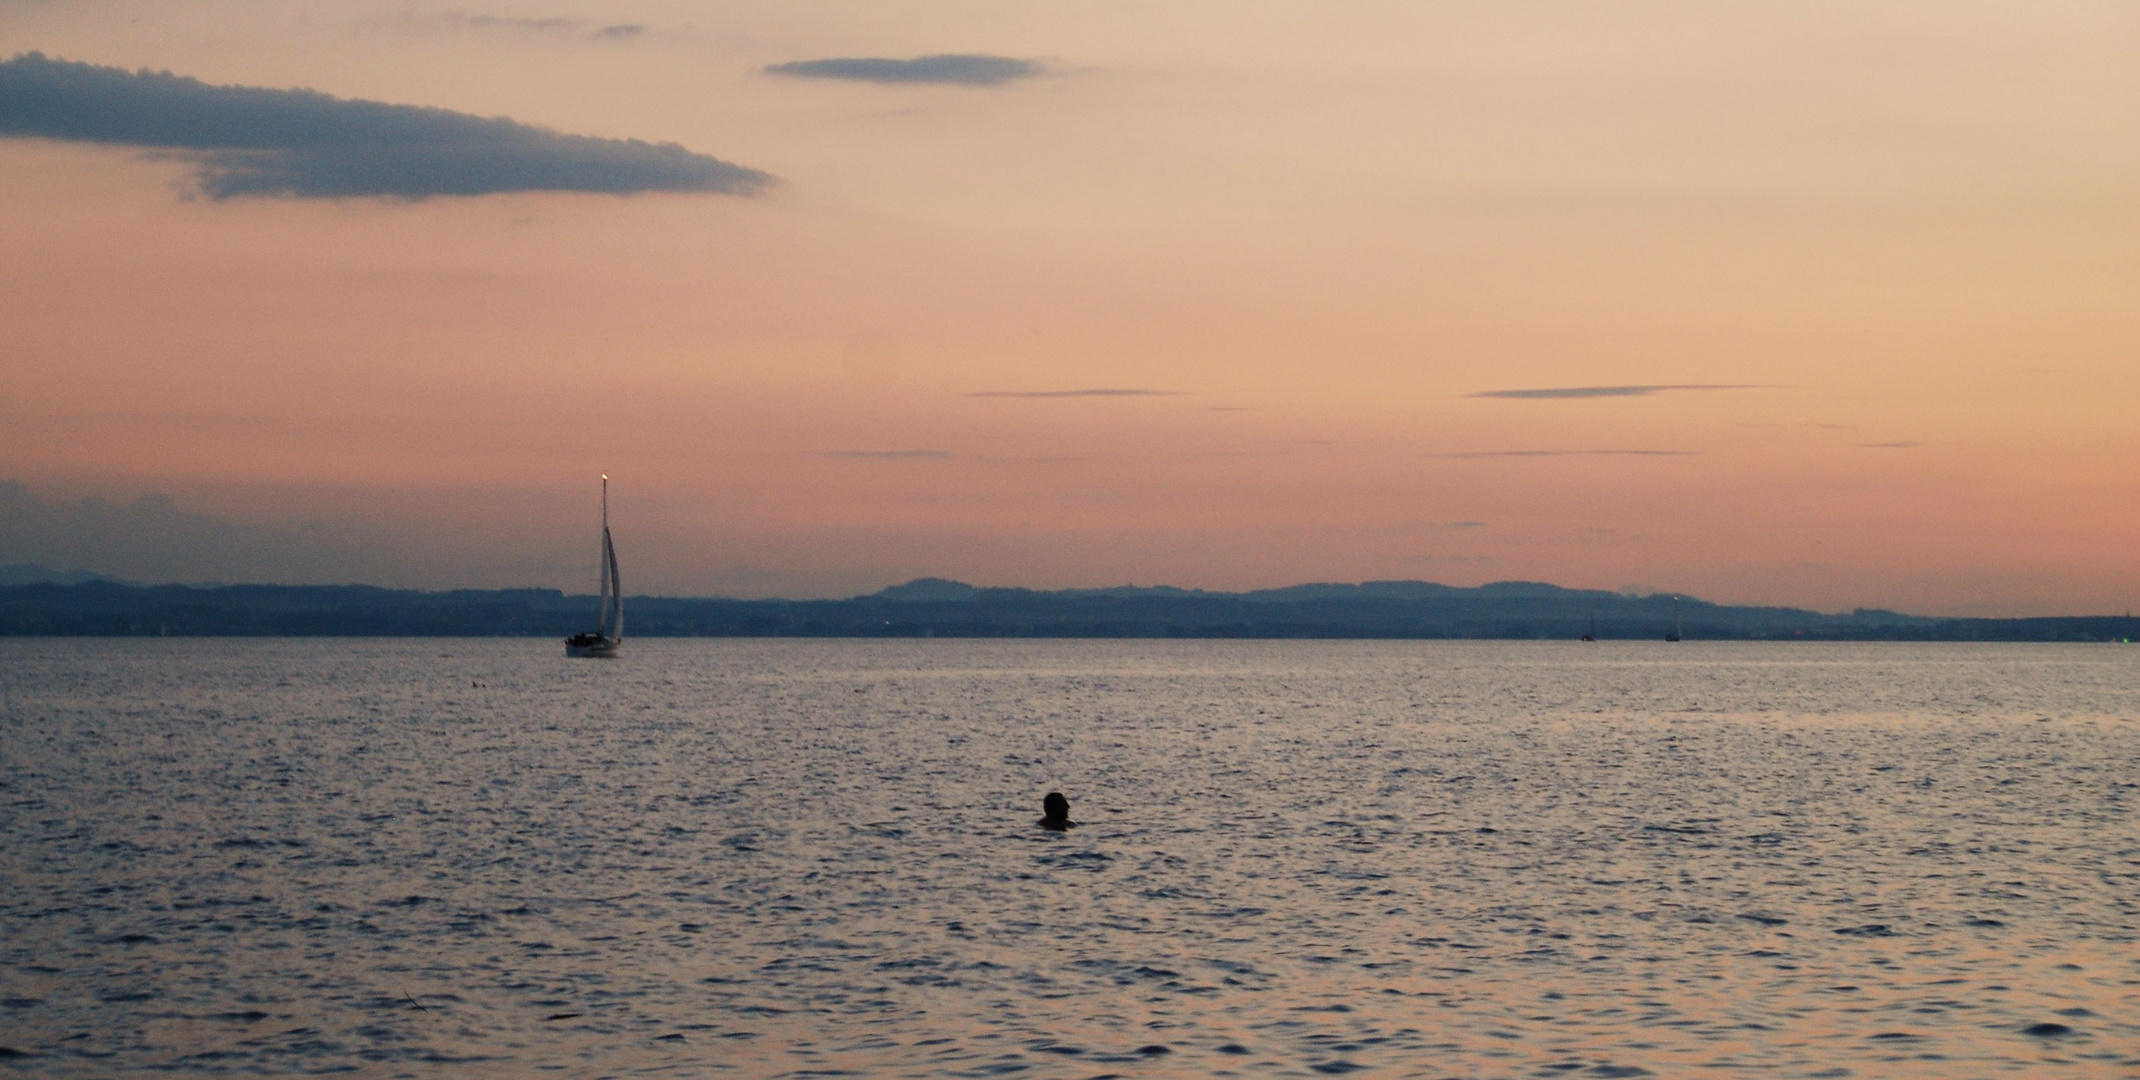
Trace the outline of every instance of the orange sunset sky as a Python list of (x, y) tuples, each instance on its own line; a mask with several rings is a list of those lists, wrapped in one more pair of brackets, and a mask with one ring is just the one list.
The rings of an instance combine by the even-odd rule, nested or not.
[[(627, 588), (641, 594), (829, 597), (927, 575), (1030, 588), (1164, 583), (1215, 590), (1389, 578), (1680, 591), (1715, 601), (1990, 615), (2120, 613), (2140, 599), (2140, 7), (2105, 3), (1092, 2), (0, 2), (0, 516), (0, 558), (158, 581), (360, 581), (413, 587), (593, 586), (597, 476), (608, 472)], [(517, 165), (505, 169), (471, 118), (508, 117)]]

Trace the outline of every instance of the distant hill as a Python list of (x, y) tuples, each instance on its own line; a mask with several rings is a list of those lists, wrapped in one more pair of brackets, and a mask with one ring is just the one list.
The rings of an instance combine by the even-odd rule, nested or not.
[[(939, 579), (922, 579), (865, 596), (816, 601), (633, 597), (627, 601), (627, 628), (634, 637), (682, 636), (1534, 639), (1574, 639), (1593, 627), (1599, 639), (1659, 640), (1673, 627), (1671, 596), (1632, 596), (1519, 581), (1464, 588), (1421, 582), (1324, 583), (1242, 593), (1220, 593), (1160, 586), (1048, 591), (980, 587)], [(0, 585), (0, 635), (407, 636), (562, 636), (585, 629), (594, 612), (593, 598), (540, 589), (426, 592), (358, 586), (135, 586), (103, 580)], [(1790, 608), (1728, 606), (1682, 597), (1679, 610), (1687, 640), (2117, 641), (2140, 636), (2140, 621), (2132, 618), (1938, 619), (1865, 609), (1839, 616)]]
[(0, 566), (0, 587), (40, 584), (72, 585), (100, 581), (127, 584), (119, 579), (81, 569), (57, 571), (35, 563), (19, 562)]
[(880, 599), (896, 601), (962, 601), (970, 599), (984, 590), (961, 582), (935, 578), (920, 578), (907, 583), (886, 588), (873, 595)]

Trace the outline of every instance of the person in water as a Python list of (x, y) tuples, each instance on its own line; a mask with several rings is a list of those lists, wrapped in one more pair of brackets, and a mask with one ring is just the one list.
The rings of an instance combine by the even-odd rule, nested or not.
[(1040, 827), (1056, 831), (1063, 831), (1078, 825), (1069, 819), (1069, 802), (1060, 792), (1049, 792), (1043, 800), (1044, 815), (1037, 823)]

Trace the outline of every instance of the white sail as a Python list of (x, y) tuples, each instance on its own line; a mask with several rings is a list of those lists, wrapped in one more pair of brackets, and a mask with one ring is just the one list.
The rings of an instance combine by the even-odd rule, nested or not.
[(575, 635), (565, 641), (567, 656), (588, 657), (614, 657), (621, 642), (623, 626), (621, 580), (613, 540), (608, 522), (607, 499), (607, 474), (602, 477), (602, 530), (601, 563), (598, 573), (598, 603), (594, 630)]
[(604, 568), (603, 588), (604, 605), (599, 624), (601, 634), (614, 641), (621, 641), (623, 630), (623, 611), (620, 574), (612, 538), (605, 524), (603, 548)]

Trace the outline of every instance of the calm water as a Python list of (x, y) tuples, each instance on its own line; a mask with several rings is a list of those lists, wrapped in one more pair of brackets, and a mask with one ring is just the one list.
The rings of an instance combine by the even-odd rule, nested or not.
[[(2115, 646), (1897, 646), (1430, 643), (635, 641), (620, 662), (565, 661), (550, 641), (0, 641), (0, 1075), (346, 1072), (361, 1076), (1029, 1076), (1832, 1077), (2135, 1076), (2140, 1063), (2140, 649)], [(1046, 790), (1067, 792), (1084, 827), (1059, 836), (1032, 827)]]

